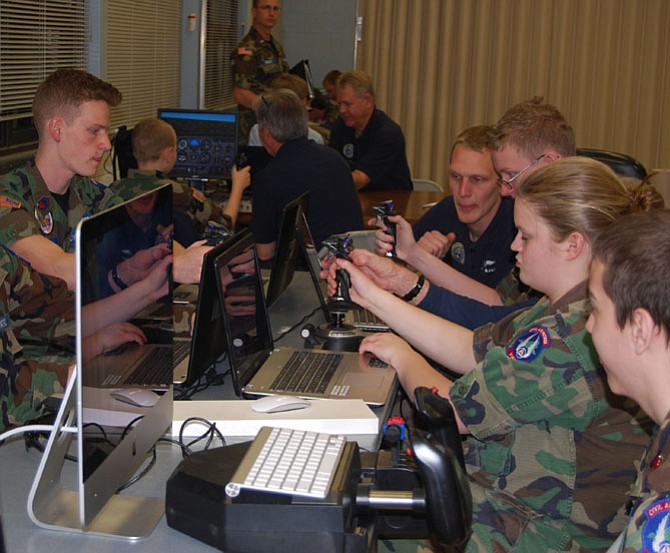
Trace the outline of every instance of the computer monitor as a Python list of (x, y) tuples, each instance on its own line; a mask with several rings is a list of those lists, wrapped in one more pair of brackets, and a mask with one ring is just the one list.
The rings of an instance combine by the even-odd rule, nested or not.
[(171, 172), (170, 177), (187, 181), (193, 184), (198, 181), (230, 181), (232, 177), (232, 170), (237, 152), (237, 135), (238, 117), (236, 112), (204, 110), (170, 109), (160, 108), (157, 116), (171, 125), (177, 134), (177, 161)]
[[(172, 358), (162, 365), (161, 376), (156, 377), (157, 401), (152, 407), (131, 407), (113, 398), (112, 391), (102, 374), (99, 383), (88, 380), (92, 363), (109, 353), (95, 356), (86, 353), (83, 336), (91, 337), (92, 324), (104, 331), (110, 327), (101, 322), (111, 315), (118, 319), (119, 307), (129, 320), (140, 306), (135, 304), (127, 313), (128, 303), (118, 290), (107, 291), (110, 259), (128, 258), (150, 247), (158, 247), (169, 256), (172, 240), (162, 230), (170, 226), (172, 201), (170, 184), (81, 221), (76, 230), (76, 302), (77, 367), (69, 382), (29, 498), (29, 514), (36, 524), (49, 528), (113, 536), (134, 540), (148, 535), (165, 512), (163, 497), (144, 497), (117, 493), (145, 463), (147, 454), (172, 423)], [(169, 287), (171, 265), (157, 267), (150, 282), (155, 294), (149, 293), (144, 297), (161, 297)], [(60, 475), (67, 452), (77, 454), (77, 475), (75, 489), (63, 485)], [(124, 427), (102, 428), (97, 421), (93, 425), (90, 413), (104, 411), (125, 418)], [(168, 339), (172, 330), (172, 318), (161, 315), (158, 321)], [(113, 350), (110, 357), (118, 361), (124, 356)], [(142, 220), (134, 217), (139, 209), (144, 207)], [(129, 226), (140, 221), (146, 224), (131, 230)], [(163, 309), (169, 302), (163, 305), (145, 306)], [(72, 447), (72, 438), (76, 439), (76, 449)], [(88, 375), (85, 386), (83, 374)]]

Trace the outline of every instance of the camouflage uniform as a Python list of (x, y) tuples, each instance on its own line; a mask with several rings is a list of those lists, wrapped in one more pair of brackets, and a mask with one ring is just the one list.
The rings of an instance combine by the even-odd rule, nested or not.
[(538, 298), (539, 294), (521, 282), (518, 276), (518, 269), (514, 268), (496, 285), (496, 291), (501, 299), (503, 305), (511, 305), (527, 301), (533, 297)]
[[(264, 39), (253, 26), (229, 57), (233, 74), (233, 86), (239, 88), (250, 90), (256, 94), (260, 94), (266, 91), (273, 77), (278, 74), (288, 72), (288, 66), (282, 45), (272, 35), (269, 41)], [(239, 115), (239, 134), (240, 144), (246, 144), (251, 128), (256, 121), (253, 110), (238, 105)]]
[[(592, 552), (606, 550), (624, 526), (627, 494), (635, 474), (635, 461), (639, 459), (648, 440), (650, 421), (639, 414), (639, 408), (632, 402), (619, 397), (621, 404), (608, 403), (604, 376), (585, 325), (587, 317), (586, 285), (581, 284), (552, 306), (546, 297), (529, 309), (477, 330), (474, 337), (475, 355), (479, 362), (476, 368), (456, 381), (450, 388), (450, 398), (471, 435), (463, 442), (474, 507), (472, 532), (466, 548), (469, 553), (488, 551), (559, 551)], [(420, 551), (426, 544), (417, 545), (416, 541), (392, 542), (389, 551)]]
[(634, 501), (632, 512), (628, 520), (623, 548), (624, 553), (667, 551), (670, 544), (670, 418), (668, 418), (659, 429), (644, 456), (639, 471), (638, 478), (633, 487), (632, 494)]
[(32, 159), (28, 164), (5, 175), (0, 182), (0, 243), (10, 246), (16, 240), (35, 235), (41, 235), (60, 246), (67, 252), (74, 252), (74, 231), (80, 220), (114, 205), (118, 205), (122, 200), (113, 193), (108, 187), (89, 178), (76, 175), (70, 180), (69, 189), (68, 209), (67, 214), (63, 211), (48, 188)]
[[(67, 352), (72, 346), (74, 300), (64, 281), (38, 273), (3, 247), (0, 247), (0, 304), (2, 311), (0, 322), (0, 431), (8, 426), (21, 424), (41, 414), (43, 400), (55, 392), (62, 392), (67, 379), (68, 368), (74, 361), (74, 354)], [(19, 342), (17, 336), (23, 341), (24, 345)]]
[(169, 179), (160, 172), (129, 169), (127, 178), (121, 179), (111, 184), (111, 188), (124, 200), (129, 200), (140, 194), (147, 192), (167, 183), (172, 184), (173, 194), (173, 209), (184, 212), (193, 223), (197, 229), (198, 234), (202, 234), (211, 219), (230, 228), (231, 224), (230, 218), (224, 216), (223, 211), (219, 205), (206, 198), (203, 192), (180, 182)]

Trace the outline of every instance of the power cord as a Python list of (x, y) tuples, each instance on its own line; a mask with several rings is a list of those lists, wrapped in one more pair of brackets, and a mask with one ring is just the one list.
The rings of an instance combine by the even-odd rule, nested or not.
[(297, 328), (301, 327), (306, 321), (314, 315), (317, 311), (321, 310), (321, 306), (317, 306), (310, 312), (306, 315), (297, 323), (282, 333), (276, 338), (273, 341), (273, 345), (278, 342)]

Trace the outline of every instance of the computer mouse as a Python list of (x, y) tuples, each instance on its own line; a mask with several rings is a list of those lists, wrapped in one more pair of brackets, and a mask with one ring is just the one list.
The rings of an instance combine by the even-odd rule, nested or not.
[(254, 411), (260, 413), (277, 413), (281, 412), (308, 408), (311, 405), (309, 401), (293, 396), (267, 396), (256, 400), (252, 403), (251, 408)]
[(141, 389), (129, 388), (127, 389), (121, 389), (112, 391), (110, 395), (117, 400), (138, 407), (151, 407), (155, 405), (161, 397), (154, 391), (147, 389)]

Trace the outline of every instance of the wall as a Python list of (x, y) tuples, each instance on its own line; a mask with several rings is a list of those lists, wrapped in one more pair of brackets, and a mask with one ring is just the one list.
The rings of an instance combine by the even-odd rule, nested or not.
[(308, 59), (315, 86), (320, 88), (324, 75), (332, 69), (351, 70), (354, 66), (354, 38), (357, 6), (358, 0), (282, 0), (282, 43), (291, 66), (303, 59)]
[(376, 85), (379, 106), (400, 123), (406, 134), (410, 162), (414, 177), (430, 178), (446, 185), (449, 148), (456, 135), (467, 126), (495, 122), (508, 106), (538, 94), (559, 108), (575, 128), (578, 146), (615, 150), (635, 156), (648, 168), (670, 167), (670, 48), (670, 1), (660, 0), (361, 0), (359, 11), (364, 18), (363, 40), (359, 47), (358, 68), (371, 72)]

